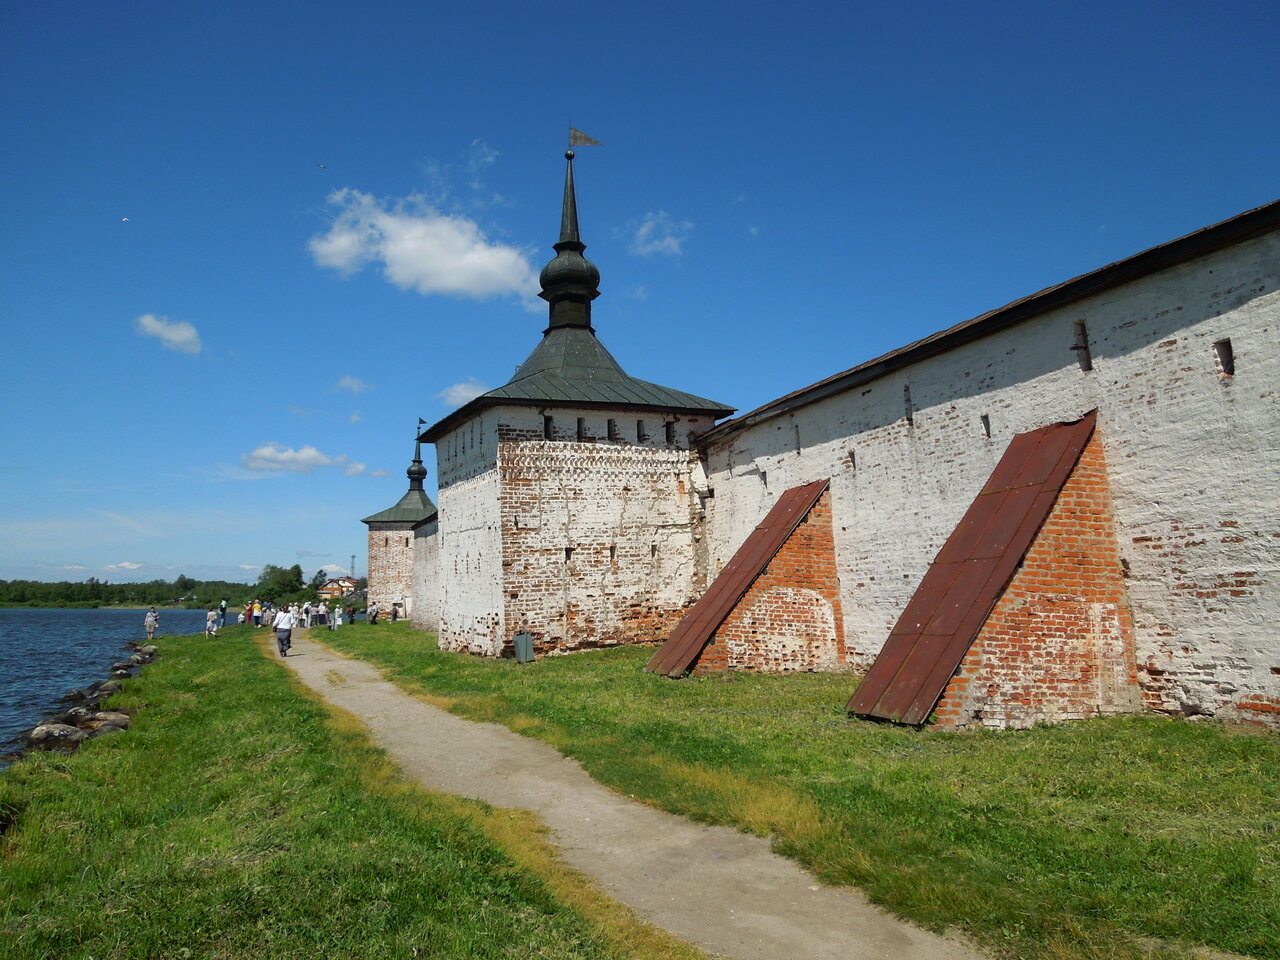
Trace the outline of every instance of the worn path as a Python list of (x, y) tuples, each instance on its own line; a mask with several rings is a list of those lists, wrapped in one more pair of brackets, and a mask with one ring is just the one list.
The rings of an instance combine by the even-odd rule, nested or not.
[(429, 788), (481, 800), (498, 807), (532, 809), (546, 825), (564, 860), (642, 917), (709, 952), (740, 960), (977, 960), (981, 956), (964, 943), (934, 935), (889, 917), (852, 889), (824, 887), (794, 863), (771, 852), (768, 841), (723, 827), (700, 825), (625, 798), (591, 779), (578, 764), (542, 742), (514, 734), (505, 727), (461, 719), (404, 693), (366, 662), (344, 658), (311, 640), (299, 638), (285, 662), (303, 682), (327, 700), (364, 720), (379, 743), (408, 775)]

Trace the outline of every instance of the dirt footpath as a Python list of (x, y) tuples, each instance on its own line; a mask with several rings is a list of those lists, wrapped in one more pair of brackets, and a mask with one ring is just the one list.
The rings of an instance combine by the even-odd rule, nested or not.
[(417, 700), (386, 681), (372, 665), (336, 655), (315, 641), (300, 638), (284, 663), (322, 697), (365, 721), (377, 742), (406, 773), (430, 789), (477, 799), (498, 807), (532, 809), (547, 826), (564, 860), (647, 920), (710, 953), (741, 960), (973, 960), (982, 957), (966, 944), (929, 933), (887, 916), (853, 889), (824, 887), (794, 863), (774, 854), (766, 840), (723, 827), (700, 825), (630, 800), (593, 781), (579, 765), (544, 743), (515, 734), (501, 726), (464, 720)]

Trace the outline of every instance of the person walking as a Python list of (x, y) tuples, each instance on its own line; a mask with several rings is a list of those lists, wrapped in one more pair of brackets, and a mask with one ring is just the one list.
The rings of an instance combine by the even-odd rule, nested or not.
[(335, 604), (333, 615), (330, 626), (331, 631), (343, 625), (343, 608), (341, 604)]
[(379, 613), (379, 607), (377, 602), (373, 602), (368, 607), (366, 611), (366, 620), (371, 625), (376, 625)]
[(147, 641), (153, 640), (158, 626), (159, 616), (156, 609), (153, 605), (146, 614), (144, 618), (144, 625), (146, 632)]
[(228, 606), (225, 596), (221, 601), (219, 607), (219, 627), (225, 627), (226, 623), (227, 608)]
[(255, 599), (253, 603), (253, 620), (255, 627), (260, 627), (262, 624), (262, 607), (259, 600)]
[(216, 637), (218, 626), (218, 614), (213, 606), (209, 606), (206, 616), (205, 637), (207, 638)]
[(291, 644), (291, 635), (296, 622), (294, 615), (289, 608), (282, 606), (274, 619), (273, 625), (281, 657), (286, 657)]

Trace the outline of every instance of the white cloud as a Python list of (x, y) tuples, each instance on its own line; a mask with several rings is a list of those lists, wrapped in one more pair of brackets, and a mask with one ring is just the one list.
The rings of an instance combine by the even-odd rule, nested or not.
[(239, 569), (247, 571), (252, 570), (257, 570), (262, 568), (258, 565), (240, 564)]
[(345, 573), (347, 569), (336, 563), (330, 563), (318, 568), (332, 574), (341, 573)]
[(145, 314), (135, 318), (135, 328), (139, 334), (157, 338), (168, 349), (191, 354), (199, 354), (202, 346), (197, 330), (191, 323), (184, 321), (172, 321), (168, 317)]
[(347, 422), (352, 423), (358, 423), (362, 421), (362, 415), (360, 411), (355, 411), (347, 418)]
[(490, 388), (473, 378), (469, 378), (464, 382), (456, 383), (446, 388), (434, 397), (440, 400), (451, 408), (456, 408), (487, 392)]
[(128, 570), (138, 570), (143, 564), (126, 561), (123, 561), (115, 564), (109, 564), (105, 566), (104, 570), (115, 570), (119, 569)]
[(628, 227), (633, 231), (630, 246), (631, 252), (647, 256), (655, 255), (678, 256), (682, 253), (682, 246), (689, 236), (694, 225), (691, 221), (677, 220), (665, 211), (648, 212), (641, 220), (632, 222)]
[(321, 467), (335, 466), (342, 467), (348, 475), (357, 475), (364, 471), (364, 464), (353, 463), (347, 454), (332, 456), (325, 454), (312, 445), (308, 444), (296, 449), (272, 441), (260, 445), (252, 451), (241, 455), (241, 463), (246, 470), (260, 472), (279, 472), (284, 471), (310, 473)]
[(370, 472), (369, 476), (373, 478), (390, 476), (391, 472), (384, 469), (377, 469)]
[(348, 187), (331, 194), (327, 200), (339, 210), (328, 232), (311, 237), (309, 247), (316, 264), (350, 275), (370, 263), (381, 264), (385, 278), (402, 289), (414, 289), (424, 295), (441, 294), (478, 299), (511, 295), (529, 299), (538, 291), (537, 275), (524, 252), (512, 246), (490, 242), (475, 221), (439, 212), (420, 194), (387, 202)]
[(365, 391), (375, 389), (375, 386), (364, 381), (357, 377), (349, 375), (344, 375), (333, 387), (337, 390), (345, 390), (355, 394), (359, 394)]
[(761, 227), (757, 225), (750, 225), (747, 229), (747, 233), (752, 237), (759, 237), (763, 231)]

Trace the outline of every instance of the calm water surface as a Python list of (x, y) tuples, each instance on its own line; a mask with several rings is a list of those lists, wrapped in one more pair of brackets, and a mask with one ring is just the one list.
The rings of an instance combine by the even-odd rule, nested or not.
[[(0, 755), (20, 745), (20, 737), (48, 714), (66, 708), (56, 700), (67, 691), (107, 678), (110, 664), (128, 657), (123, 645), (129, 640), (145, 640), (143, 621), (146, 610), (0, 609)], [(159, 634), (202, 634), (205, 620), (204, 610), (161, 610)]]

